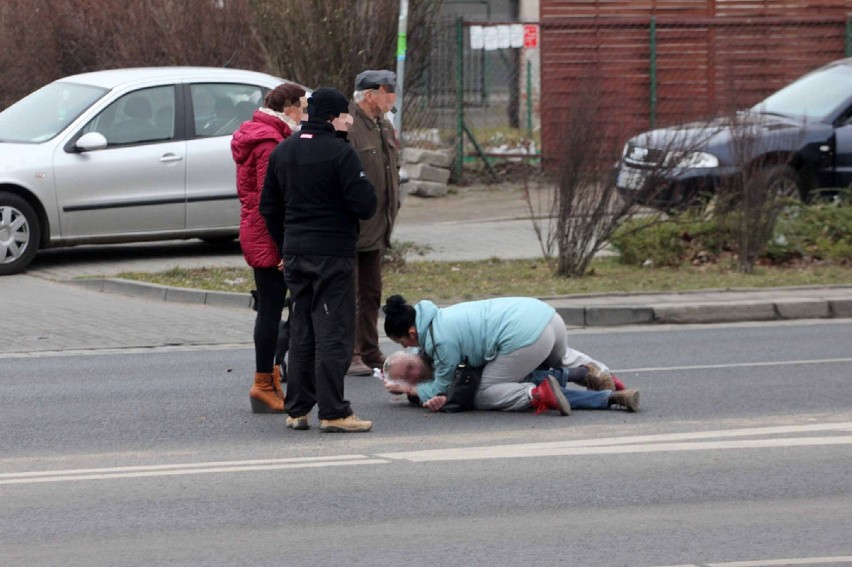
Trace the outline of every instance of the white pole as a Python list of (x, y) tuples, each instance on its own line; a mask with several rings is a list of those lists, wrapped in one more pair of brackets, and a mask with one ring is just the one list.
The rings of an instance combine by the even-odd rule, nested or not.
[(401, 146), (402, 140), (401, 136), (402, 126), (403, 98), (404, 74), (407, 43), (408, 0), (400, 0), (400, 9), (398, 29), (396, 82), (396, 104), (397, 110), (394, 116), (393, 122), (397, 137)]

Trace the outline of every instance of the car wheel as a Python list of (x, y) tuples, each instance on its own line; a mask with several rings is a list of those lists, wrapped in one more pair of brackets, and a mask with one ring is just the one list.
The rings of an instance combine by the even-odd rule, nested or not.
[(802, 201), (802, 190), (799, 184), (798, 177), (795, 171), (789, 165), (774, 165), (763, 168), (758, 175), (761, 183), (765, 185), (765, 189), (768, 195), (782, 199)]
[(38, 217), (33, 209), (27, 201), (17, 195), (6, 192), (0, 192), (0, 275), (9, 275), (23, 271), (30, 263), (34, 257), (40, 244), (40, 225)]

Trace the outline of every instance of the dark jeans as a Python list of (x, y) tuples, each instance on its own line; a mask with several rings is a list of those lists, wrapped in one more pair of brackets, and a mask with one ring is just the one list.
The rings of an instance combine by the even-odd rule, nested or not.
[(356, 337), (354, 355), (360, 355), (365, 362), (374, 363), (380, 360), (382, 354), (379, 348), (378, 327), (378, 316), (381, 303), (382, 287), (382, 264), (383, 250), (368, 251), (358, 252), (356, 270)]
[(254, 276), (257, 292), (257, 312), (253, 336), (255, 345), (256, 373), (272, 373), (280, 323), (285, 300), (286, 288), (283, 273), (277, 269), (278, 268), (253, 268)]
[(289, 255), (284, 258), (286, 283), (291, 292), (290, 329), (290, 345), (288, 365), (288, 386), (285, 411), (292, 417), (307, 415), (315, 405), (319, 405), (318, 414), (319, 419), (340, 419), (352, 414), (349, 402), (344, 399), (344, 378), (350, 363), (354, 340), (355, 314), (354, 257)]

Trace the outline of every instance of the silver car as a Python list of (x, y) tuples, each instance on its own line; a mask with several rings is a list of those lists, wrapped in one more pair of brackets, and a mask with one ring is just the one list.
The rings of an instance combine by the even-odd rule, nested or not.
[(44, 86), (0, 113), (0, 276), (24, 270), (40, 248), (84, 244), (196, 238), (219, 242), (233, 239), (238, 235), (239, 209), (235, 183), (235, 168), (230, 149), (231, 134), (260, 106), (266, 93), (286, 80), (265, 74), (235, 69), (191, 67), (164, 67), (109, 70), (70, 76)]

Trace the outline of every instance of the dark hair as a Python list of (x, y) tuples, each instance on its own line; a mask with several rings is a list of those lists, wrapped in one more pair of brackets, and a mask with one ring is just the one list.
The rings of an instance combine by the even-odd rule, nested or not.
[(390, 338), (398, 338), (406, 335), (410, 327), (415, 325), (416, 312), (413, 306), (409, 305), (401, 295), (394, 295), (387, 298), (386, 303), (382, 308), (385, 318), (384, 326), (385, 334)]
[(277, 112), (281, 112), (286, 106), (296, 106), (300, 104), (300, 98), (306, 94), (305, 90), (297, 85), (292, 83), (283, 83), (266, 94), (263, 105)]

